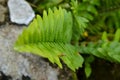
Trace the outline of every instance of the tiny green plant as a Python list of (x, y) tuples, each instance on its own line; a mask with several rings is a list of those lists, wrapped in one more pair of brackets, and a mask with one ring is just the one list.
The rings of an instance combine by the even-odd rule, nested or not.
[(84, 62), (85, 64), (84, 71), (87, 79), (88, 78), (89, 78), (92, 72), (91, 64), (94, 60), (94, 56), (90, 55), (91, 56), (86, 57)]
[(61, 68), (62, 68), (62, 65), (61, 60), (72, 70), (74, 71), (80, 67), (82, 67), (82, 65), (83, 61), (84, 61), (82, 57), (79, 53), (76, 47), (72, 45), (71, 44), (72, 33), (73, 21), (72, 17), (71, 12), (64, 10), (66, 9), (58, 8), (60, 9), (54, 8), (54, 10), (49, 9), (48, 12), (46, 11), (43, 12), (43, 18), (40, 16), (38, 14), (31, 24), (27, 27), (29, 28), (25, 28), (22, 33), (18, 38), (15, 44), (14, 49), (20, 52), (29, 52), (43, 57), (48, 59), (50, 62), (55, 63)]

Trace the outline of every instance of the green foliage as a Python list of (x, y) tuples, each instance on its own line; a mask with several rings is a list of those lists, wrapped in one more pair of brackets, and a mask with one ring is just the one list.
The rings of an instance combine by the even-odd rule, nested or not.
[(109, 38), (107, 38), (107, 33), (105, 32), (103, 32), (102, 39), (104, 41), (105, 41)]
[[(30, 52), (41, 56), (49, 59), (52, 63), (56, 63), (58, 66), (62, 68), (62, 64), (61, 64), (60, 60), (64, 62), (68, 67), (74, 71), (80, 67), (82, 67), (83, 59), (79, 54), (78, 51), (83, 54), (87, 54), (91, 56), (89, 57), (84, 57), (85, 61), (84, 60), (85, 66), (84, 70), (87, 78), (88, 77), (89, 77), (92, 71), (91, 66), (92, 61), (94, 61), (93, 59), (93, 55), (100, 58), (111, 61), (112, 62), (120, 62), (120, 28), (120, 22), (119, 24), (120, 18), (120, 0), (26, 0), (30, 2), (36, 12), (43, 16), (43, 19), (39, 16), (35, 19), (33, 21), (29, 26), (28, 28), (24, 29), (23, 33), (20, 35), (16, 43), (15, 44), (15, 50), (22, 52)], [(61, 7), (65, 9), (59, 9), (59, 10), (53, 7)], [(83, 35), (86, 33), (87, 37)], [(47, 12), (43, 10), (48, 10), (48, 12)], [(92, 58), (91, 57), (92, 54)]]
[(49, 9), (47, 8), (51, 8), (52, 10), (52, 8), (61, 6), (62, 7), (67, 7), (65, 8), (69, 7), (69, 3), (68, 5), (69, 0), (27, 0), (31, 5), (35, 11), (37, 13), (42, 14), (43, 11)]
[(88, 23), (88, 20), (85, 18), (79, 15), (79, 4), (77, 0), (76, 1), (72, 0), (71, 2), (71, 6), (73, 17), (74, 22), (73, 23), (73, 35), (72, 39), (77, 46), (79, 41), (79, 40), (82, 36), (84, 32), (87, 25), (86, 23)]
[(94, 28), (99, 28), (95, 30), (97, 31), (94, 31), (95, 29), (94, 30), (90, 29), (91, 33), (93, 30), (94, 34), (99, 33), (100, 33), (100, 30), (105, 30), (110, 33), (113, 33), (116, 29), (120, 27), (119, 21), (120, 19), (120, 15), (119, 17), (120, 13), (120, 0), (114, 0), (116, 1), (112, 0), (96, 0), (99, 1), (99, 5), (96, 6), (96, 7), (98, 14), (99, 15), (94, 16), (94, 20), (92, 21), (92, 25), (90, 25), (96, 27)]
[(83, 17), (89, 20), (93, 20), (94, 19), (94, 15), (97, 15), (98, 13), (95, 7), (97, 5), (99, 5), (99, 2), (97, 2), (94, 0), (84, 0), (81, 2), (76, 1), (78, 0), (71, 0), (71, 5), (73, 10), (74, 8), (74, 13), (77, 13), (78, 15)]
[(92, 56), (88, 56), (90, 57), (86, 57), (85, 60), (85, 67), (84, 71), (85, 69), (85, 74), (87, 78), (90, 77), (90, 76), (92, 72), (91, 64), (94, 60), (94, 57)]
[(120, 29), (117, 29), (117, 30), (115, 34), (114, 41), (115, 41), (119, 42), (120, 40)]
[(54, 6), (58, 7), (60, 6), (72, 11), (75, 14), (73, 14), (75, 17), (77, 13), (77, 17), (82, 17), (87, 19), (88, 21), (89, 19), (89, 24), (87, 28), (88, 32), (92, 34), (97, 34), (95, 33), (99, 34), (99, 33), (102, 29), (107, 30), (110, 32), (110, 30), (119, 28), (120, 24), (119, 26), (120, 15), (119, 17), (120, 13), (120, 7), (119, 3), (120, 5), (120, 0), (115, 0), (117, 1), (111, 0), (27, 0), (32, 3), (33, 7), (35, 10), (37, 12), (42, 14), (43, 10), (46, 9), (56, 7)]
[(120, 35), (118, 35), (120, 32), (120, 30), (118, 29), (115, 34), (115, 36), (113, 40), (114, 41), (107, 41), (110, 39), (107, 38), (107, 34), (108, 33), (104, 32), (102, 38), (104, 40), (100, 41), (99, 41), (95, 43), (91, 42), (86, 45), (88, 46), (83, 45), (85, 44), (81, 45), (80, 50), (81, 53), (86, 53), (91, 55), (91, 54), (100, 58), (102, 58), (106, 60), (108, 60), (112, 62), (120, 62), (120, 53), (119, 55), (120, 51), (120, 43), (118, 41), (120, 40), (119, 36), (120, 38)]
[(120, 43), (118, 42), (103, 42), (101, 43), (101, 42), (96, 44), (92, 43), (89, 43), (87, 47), (83, 46), (81, 48), (80, 52), (87, 53), (91, 55), (91, 54), (100, 58), (102, 58), (106, 60), (108, 60), (112, 62), (120, 62), (120, 53), (119, 55), (120, 51)]
[[(106, 60), (113, 62), (120, 63), (120, 42), (119, 44), (120, 38), (120, 29), (116, 29), (118, 30), (115, 32), (114, 38), (111, 42), (109, 39), (108, 33), (107, 32), (103, 32), (101, 40), (102, 38), (102, 40), (97, 41), (99, 42), (91, 42), (87, 43), (87, 45), (84, 43), (82, 43), (79, 50), (80, 50), (80, 53), (86, 54), (93, 55), (95, 56), (103, 59)], [(91, 62), (92, 64), (93, 60), (92, 58), (94, 57), (89, 56), (91, 57), (86, 58), (85, 61), (85, 71), (86, 77), (89, 77), (92, 72), (92, 70), (90, 64)]]
[(85, 63), (85, 73), (87, 78), (90, 77), (91, 71), (92, 73), (91, 67), (92, 66), (88, 63)]
[(60, 9), (54, 8), (53, 12), (50, 8), (48, 11), (48, 15), (46, 11), (43, 12), (43, 18), (41, 18), (38, 14), (37, 16), (29, 26), (29, 27), (24, 29), (22, 33), (18, 38), (15, 44), (14, 49), (20, 52), (28, 52), (36, 54), (45, 58), (47, 58), (51, 61), (49, 62), (56, 63), (61, 69), (62, 67), (62, 63), (61, 65), (60, 59), (72, 70), (74, 71), (80, 67), (82, 67), (83, 59), (79, 54), (77, 50), (74, 46), (70, 44), (72, 35), (72, 30), (73, 22), (71, 12), (68, 12), (64, 9), (58, 8)]

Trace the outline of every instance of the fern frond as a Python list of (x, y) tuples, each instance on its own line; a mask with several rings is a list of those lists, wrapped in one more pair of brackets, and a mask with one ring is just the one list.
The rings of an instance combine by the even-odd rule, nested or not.
[(83, 53), (88, 54), (92, 55), (91, 54), (95, 56), (109, 61), (114, 62), (119, 62), (120, 64), (120, 43), (118, 42), (114, 42), (116, 41), (111, 42), (104, 41), (102, 42), (94, 43), (90, 43), (86, 46), (83, 46), (83, 44), (80, 48), (80, 52)]
[(70, 12), (68, 12), (64, 9), (58, 8), (60, 9), (55, 8), (53, 12), (50, 8), (48, 11), (48, 14), (45, 10), (43, 13), (43, 18), (38, 15), (37, 16), (29, 26), (29, 27), (24, 29), (22, 33), (18, 38), (15, 44), (14, 49), (20, 52), (30, 52), (43, 57), (46, 58), (48, 58), (52, 63), (56, 63), (61, 69), (62, 67), (62, 63), (61, 65), (60, 59), (71, 69), (74, 71), (80, 67), (81, 67), (83, 62), (83, 58), (79, 55), (75, 47), (70, 44), (71, 39), (72, 35), (72, 27), (73, 25), (72, 20), (72, 16)]
[(91, 42), (86, 45), (88, 46), (82, 45), (80, 47), (80, 52), (82, 53), (91, 54), (100, 58), (102, 58), (106, 60), (108, 60), (112, 62), (119, 62), (120, 64), (120, 41), (119, 43), (120, 39), (120, 34), (119, 36), (120, 32), (120, 29), (117, 29), (117, 30), (114, 37), (113, 41), (109, 41), (108, 37), (106, 32), (103, 32), (102, 39), (103, 40), (99, 41), (96, 43)]

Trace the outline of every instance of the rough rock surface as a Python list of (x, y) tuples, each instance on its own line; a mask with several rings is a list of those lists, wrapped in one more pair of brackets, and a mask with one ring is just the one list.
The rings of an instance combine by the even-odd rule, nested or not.
[(7, 13), (7, 9), (1, 4), (3, 3), (0, 3), (0, 23), (3, 23), (5, 20), (5, 14)]
[(24, 24), (28, 25), (33, 18), (35, 17), (35, 13), (34, 12), (28, 3), (24, 0), (8, 0), (8, 6), (10, 14), (10, 18), (12, 22), (19, 24)]
[(7, 0), (0, 0), (0, 4), (4, 5), (6, 1)]
[(23, 80), (21, 79), (23, 75), (26, 76), (30, 77), (33, 80), (58, 80), (57, 77), (58, 73), (57, 69), (52, 68), (47, 61), (46, 63), (45, 60), (37, 56), (30, 54), (20, 54), (14, 51), (13, 49), (13, 45), (15, 41), (17, 36), (21, 33), (22, 29), (22, 27), (17, 26), (13, 25), (9, 25), (7, 24), (3, 26), (1, 26), (0, 31), (0, 72), (1, 70), (4, 74), (9, 75), (12, 77), (12, 80), (18, 80), (16, 79)]

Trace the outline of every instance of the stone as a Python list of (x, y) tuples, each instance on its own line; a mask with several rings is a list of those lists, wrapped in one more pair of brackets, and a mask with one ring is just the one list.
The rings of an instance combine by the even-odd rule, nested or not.
[(0, 72), (0, 80), (2, 80), (2, 74)]
[(0, 23), (3, 23), (5, 20), (5, 15), (7, 11), (7, 10), (4, 6), (0, 5)]
[[(4, 24), (6, 25), (1, 25), (0, 28), (0, 72), (2, 72), (5, 76), (6, 74), (7, 78), (11, 78), (6, 80), (11, 80), (12, 77), (12, 80), (58, 80), (58, 76), (61, 74), (66, 76), (63, 78), (61, 78), (59, 77), (60, 80), (70, 80), (67, 78), (71, 77), (69, 76), (70, 72), (65, 73), (64, 70), (58, 69), (60, 68), (55, 67), (53, 68), (50, 63), (51, 62), (47, 61), (39, 56), (28, 53), (19, 53), (15, 51), (14, 51), (13, 47), (16, 40), (18, 36), (22, 31), (24, 27), (19, 25), (18, 27), (16, 24), (12, 25), (14, 24), (9, 25), (11, 24)], [(0, 77), (1, 78), (3, 77), (0, 76)], [(2, 79), (0, 79), (2, 80), (4, 79)], [(62, 71), (62, 74), (61, 72)], [(64, 73), (66, 74), (63, 74)]]
[(30, 5), (24, 0), (8, 0), (8, 5), (10, 16), (10, 20), (15, 23), (19, 24), (23, 24), (28, 25), (32, 20), (35, 16), (35, 14)]
[[(5, 25), (4, 27), (0, 28), (0, 71), (1, 71), (6, 75), (10, 75), (12, 78), (12, 80), (22, 80), (22, 76), (24, 75), (25, 76), (29, 76), (32, 80), (58, 80), (57, 77), (58, 73), (57, 70), (56, 70), (50, 66), (48, 62), (46, 62), (41, 58), (37, 56), (30, 54), (22, 54), (18, 53), (13, 50), (13, 46), (15, 41), (18, 36), (22, 31), (22, 28), (24, 27), (20, 27), (13, 25)], [(49, 77), (50, 76), (53, 78), (48, 79)], [(54, 78), (55, 76), (55, 79)]]
[(4, 5), (6, 1), (7, 0), (0, 0), (0, 4)]

